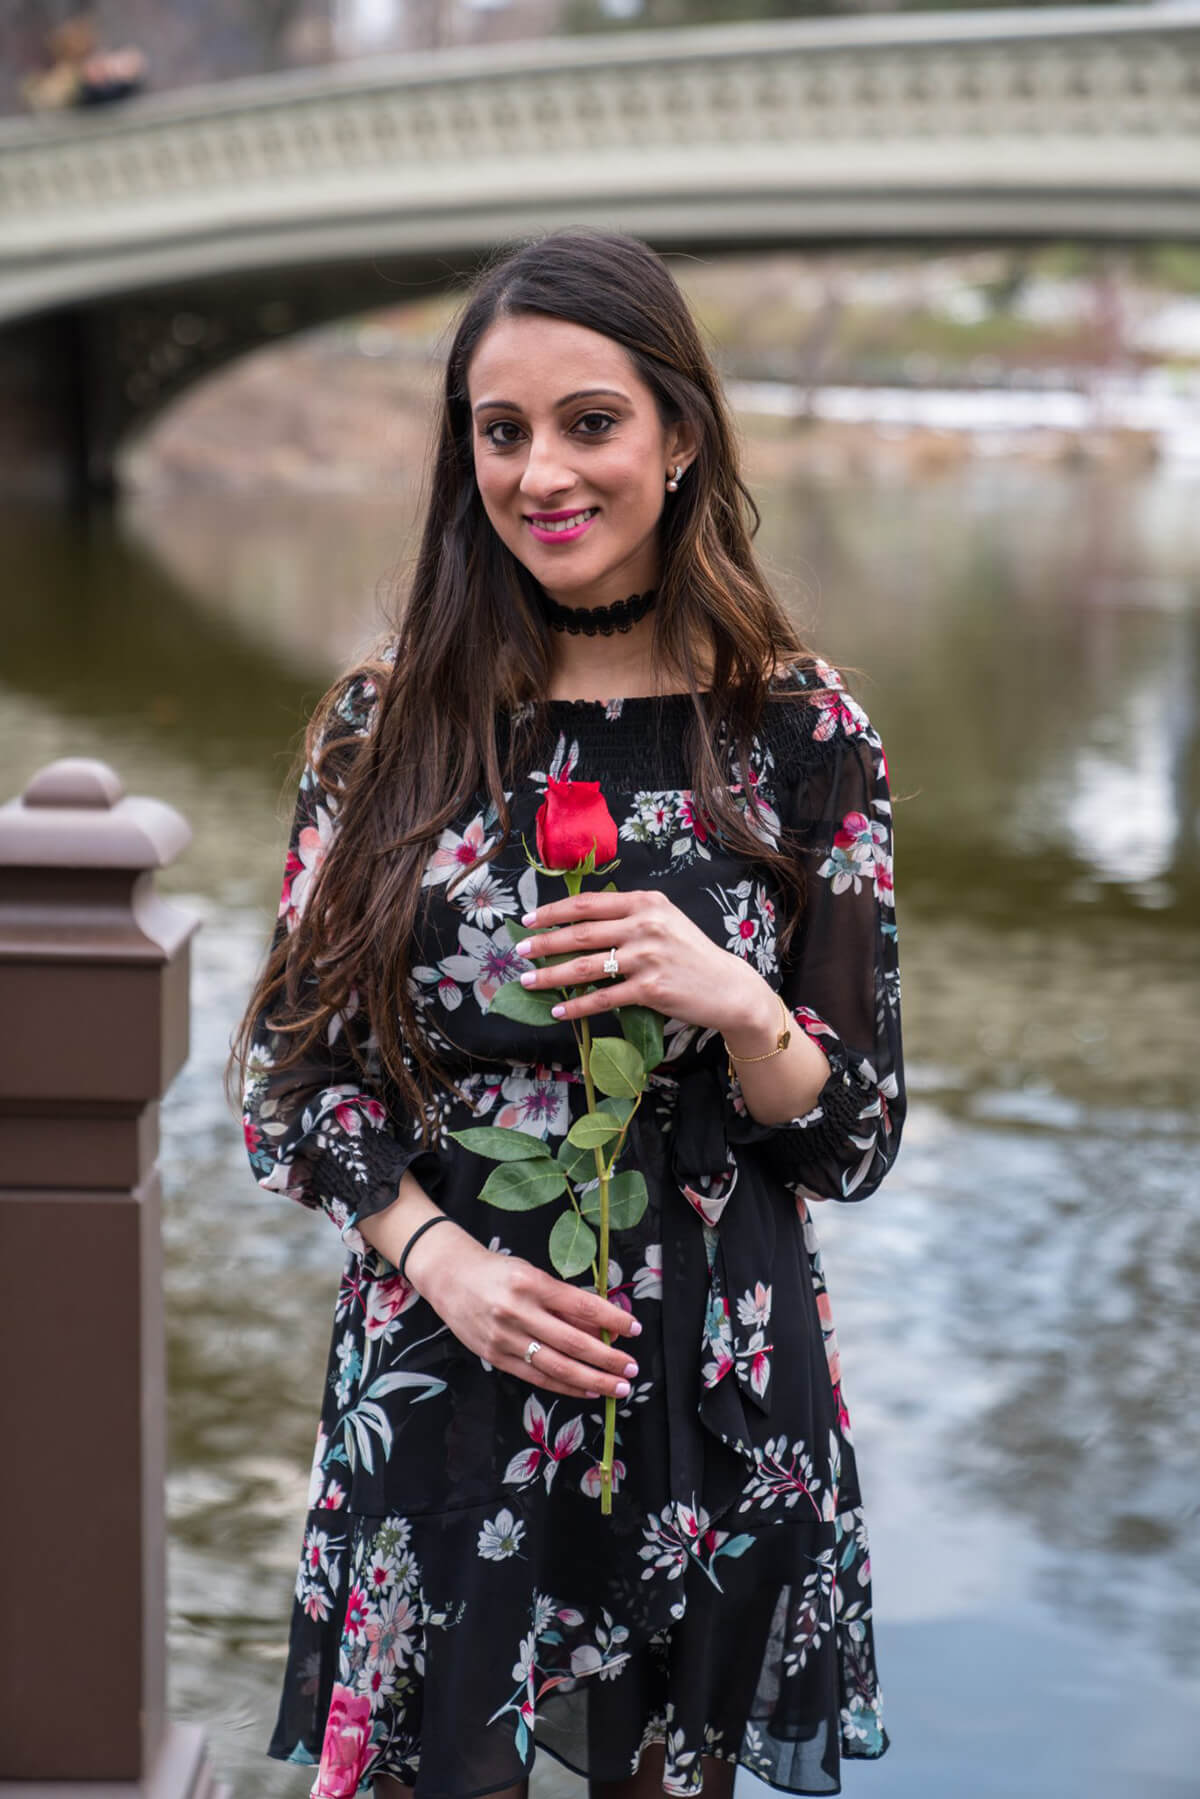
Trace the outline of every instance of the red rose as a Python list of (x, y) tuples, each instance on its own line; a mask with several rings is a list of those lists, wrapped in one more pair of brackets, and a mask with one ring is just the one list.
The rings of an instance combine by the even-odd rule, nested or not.
[(594, 842), (596, 866), (613, 859), (617, 849), (617, 828), (596, 782), (561, 780), (549, 776), (546, 795), (536, 814), (536, 838), (538, 855), (543, 864), (558, 871), (575, 868), (584, 862)]

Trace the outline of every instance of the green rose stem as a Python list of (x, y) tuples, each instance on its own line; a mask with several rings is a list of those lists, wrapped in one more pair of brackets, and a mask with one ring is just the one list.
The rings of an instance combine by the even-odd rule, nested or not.
[[(607, 1159), (600, 1144), (593, 1151), (599, 1183), (599, 1244), (597, 1261), (594, 1265), (596, 1291), (603, 1300), (608, 1298), (609, 1234), (609, 1192)], [(615, 1396), (610, 1394), (605, 1399), (603, 1452), (600, 1465), (602, 1514), (610, 1514), (615, 1430)], [(581, 1060), (588, 1110), (594, 1114), (597, 1109), (596, 1091), (590, 1068), (591, 1034), (587, 1016), (579, 1018), (578, 1036), (581, 1043)], [(577, 897), (582, 884), (582, 868), (564, 871), (563, 877), (569, 893)], [(606, 1328), (601, 1337), (607, 1347), (613, 1339)]]
[[(629, 1005), (615, 1008), (621, 1035), (593, 1037), (587, 1016), (570, 1020), (585, 1085), (587, 1110), (571, 1127), (557, 1157), (542, 1137), (513, 1127), (477, 1126), (447, 1133), (465, 1149), (498, 1162), (479, 1191), (480, 1201), (522, 1213), (567, 1194), (570, 1209), (558, 1217), (550, 1233), (550, 1260), (565, 1280), (591, 1268), (597, 1294), (608, 1299), (609, 1244), (612, 1231), (633, 1228), (644, 1214), (649, 1197), (641, 1170), (614, 1171), (650, 1076), (663, 1058), (663, 1016), (651, 1008)], [(552, 993), (568, 999), (597, 989), (597, 984), (561, 985), (532, 994), (516, 979), (501, 984), (492, 996), (491, 1011), (526, 1024), (549, 1026), (557, 1022), (551, 1012)], [(605, 1399), (603, 1447), (599, 1465), (601, 1513), (611, 1514), (617, 1396)], [(593, 846), (577, 865), (551, 867), (524, 847), (530, 865), (546, 876), (562, 877), (571, 896), (579, 895), (584, 877), (618, 867), (615, 858), (598, 870)], [(577, 1196), (573, 1183), (583, 1181), (590, 1149), (598, 1192)], [(525, 933), (511, 920), (505, 921), (515, 943)], [(546, 967), (573, 959), (568, 953), (549, 957)], [(613, 1341), (607, 1328), (601, 1332), (606, 1347)]]

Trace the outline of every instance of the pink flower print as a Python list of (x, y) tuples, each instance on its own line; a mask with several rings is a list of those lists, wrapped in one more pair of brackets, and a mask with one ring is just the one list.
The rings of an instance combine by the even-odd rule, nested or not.
[(403, 1658), (411, 1657), (413, 1650), (413, 1632), (417, 1629), (418, 1619), (411, 1600), (407, 1595), (396, 1594), (380, 1600), (378, 1616), (371, 1619), (366, 1626), (370, 1660), (385, 1674), (389, 1674)]
[(514, 1484), (523, 1483), (533, 1478), (536, 1474), (540, 1465), (542, 1453), (538, 1447), (518, 1452), (510, 1461), (503, 1477), (505, 1484)]
[(864, 813), (853, 811), (844, 816), (841, 826), (834, 837), (834, 845), (843, 848), (851, 848), (863, 834), (870, 830), (870, 822)]
[(331, 1480), (324, 1494), (318, 1501), (318, 1507), (334, 1510), (342, 1509), (346, 1500), (346, 1491), (335, 1481)]
[(548, 1415), (537, 1396), (532, 1394), (527, 1398), (523, 1411), (523, 1426), (533, 1442), (546, 1448), (546, 1435), (548, 1423)]
[(428, 859), (422, 877), (422, 886), (447, 883), (458, 871), (470, 867), (490, 846), (492, 840), (484, 835), (482, 814), (479, 814), (461, 835), (449, 828), (442, 830), (437, 847)]
[(317, 804), (315, 808), (315, 822), (300, 830), (294, 850), (289, 850), (286, 863), (278, 914), (286, 919), (289, 934), (295, 929), (304, 911), (312, 885), (322, 865), (333, 836), (333, 818), (323, 805)]
[(699, 843), (707, 842), (711, 829), (711, 821), (695, 801), (691, 790), (685, 790), (680, 797), (679, 806), (679, 813), (681, 824), (692, 833)]
[(364, 1326), (365, 1334), (369, 1341), (385, 1334), (395, 1319), (415, 1304), (418, 1296), (415, 1289), (399, 1274), (372, 1282), (368, 1290)]
[(340, 1129), (348, 1136), (361, 1136), (364, 1118), (375, 1128), (383, 1127), (387, 1117), (386, 1109), (377, 1099), (359, 1094), (354, 1094), (332, 1106), (333, 1115)]
[(368, 1566), (364, 1572), (364, 1578), (374, 1594), (379, 1595), (386, 1591), (392, 1584), (394, 1576), (394, 1569), (384, 1556), (372, 1556)]
[(319, 1573), (328, 1574), (330, 1570), (329, 1552), (330, 1546), (328, 1534), (314, 1526), (305, 1535), (303, 1558), (311, 1578)]
[(370, 1751), (370, 1700), (335, 1681), (328, 1712), (318, 1773), (310, 1792), (310, 1799), (352, 1799), (360, 1783)]
[[(581, 1479), (580, 1486), (584, 1494), (590, 1498), (600, 1498), (602, 1487), (600, 1465), (597, 1463), (586, 1471)], [(626, 1472), (626, 1466), (620, 1459), (613, 1457), (611, 1491), (618, 1492), (622, 1480)]]
[(248, 1151), (252, 1153), (258, 1149), (261, 1141), (262, 1134), (258, 1126), (249, 1115), (243, 1115), (243, 1130), (245, 1145)]
[(819, 716), (813, 732), (815, 741), (826, 741), (836, 736), (840, 729), (847, 737), (855, 734), (856, 721), (853, 712), (844, 698), (836, 694), (827, 694), (820, 697), (815, 703)]
[(559, 1428), (552, 1447), (547, 1450), (549, 1458), (543, 1471), (547, 1490), (549, 1492), (558, 1464), (579, 1447), (583, 1440), (584, 1430), (582, 1418), (578, 1415)]
[(361, 1587), (356, 1584), (351, 1590), (348, 1596), (344, 1628), (345, 1634), (352, 1639), (357, 1639), (364, 1633), (368, 1614), (368, 1599)]
[(765, 1391), (770, 1377), (770, 1365), (768, 1351), (759, 1348), (751, 1357), (750, 1370), (750, 1381), (752, 1389), (760, 1398)]
[(815, 1040), (822, 1035), (832, 1037), (836, 1036), (834, 1028), (810, 1007), (799, 1005), (792, 1009), (794, 1018), (809, 1037)]
[(313, 1583), (309, 1583), (305, 1589), (301, 1607), (313, 1622), (324, 1623), (329, 1618), (331, 1610), (329, 1596), (324, 1589)]

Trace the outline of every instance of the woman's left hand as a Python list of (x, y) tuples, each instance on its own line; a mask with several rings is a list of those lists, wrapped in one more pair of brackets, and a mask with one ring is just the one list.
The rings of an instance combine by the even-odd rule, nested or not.
[[(778, 1004), (768, 983), (747, 961), (717, 945), (660, 890), (607, 891), (591, 890), (543, 904), (522, 920), (539, 933), (516, 944), (517, 952), (529, 960), (565, 953), (570, 959), (522, 974), (522, 983), (535, 991), (602, 983), (596, 991), (575, 996), (554, 1009), (560, 1018), (570, 1020), (626, 1005), (650, 1006), (665, 1016), (747, 1040), (756, 1032), (769, 1036), (778, 1023)], [(602, 964), (615, 946), (620, 966), (617, 977), (607, 976)]]

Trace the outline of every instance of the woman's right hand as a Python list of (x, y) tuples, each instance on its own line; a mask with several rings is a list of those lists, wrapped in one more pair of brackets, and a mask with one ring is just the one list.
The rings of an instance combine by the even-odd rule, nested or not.
[[(641, 1327), (628, 1311), (588, 1289), (564, 1281), (518, 1256), (487, 1249), (459, 1226), (453, 1234), (430, 1230), (415, 1244), (406, 1264), (406, 1276), (462, 1343), (493, 1366), (538, 1387), (577, 1397), (626, 1396), (637, 1365), (617, 1339), (637, 1335)], [(524, 1357), (531, 1338), (541, 1345), (531, 1364)], [(600, 1334), (606, 1329), (615, 1342), (606, 1346)]]

